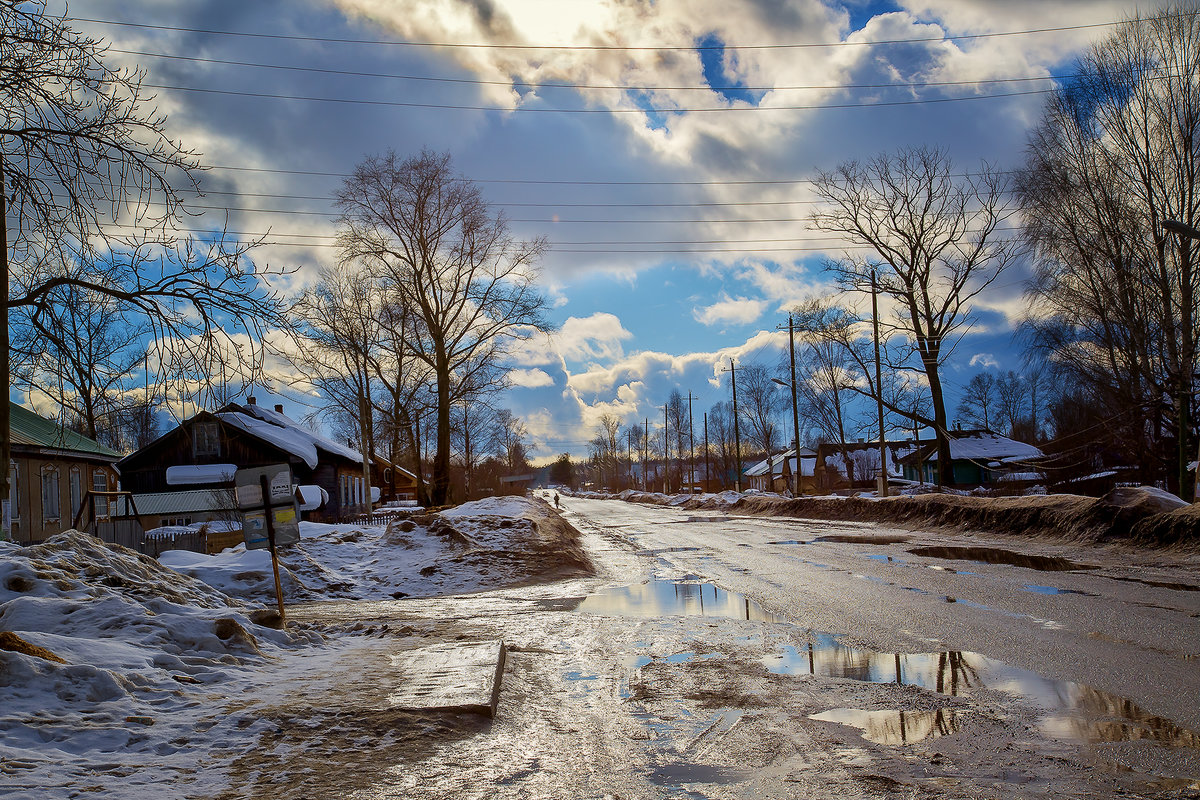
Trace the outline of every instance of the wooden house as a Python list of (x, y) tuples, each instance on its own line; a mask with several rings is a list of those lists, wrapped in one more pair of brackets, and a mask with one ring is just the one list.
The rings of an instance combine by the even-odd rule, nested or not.
[(362, 456), (358, 451), (313, 432), (285, 415), (280, 404), (273, 411), (257, 405), (252, 396), (244, 406), (233, 402), (215, 412), (202, 411), (143, 448), (119, 461), (123, 487), (132, 493), (145, 528), (229, 519), (233, 515), (231, 487), (235, 469), (290, 463), (294, 480), (306, 498), (317, 498), (304, 504), (304, 519), (333, 523), (371, 511), (370, 488), (364, 484)]
[[(950, 431), (951, 468), (953, 480), (947, 482), (957, 486), (989, 486), (1012, 481), (1035, 482), (1041, 475), (1035, 464), (1046, 457), (1038, 447), (980, 429)], [(936, 483), (939, 461), (936, 442), (921, 441), (921, 446), (900, 459), (906, 479), (924, 483)]]
[[(38, 542), (70, 528), (90, 491), (108, 492), (117, 489), (118, 473), (114, 467), (121, 454), (85, 436), (63, 428), (58, 422), (44, 418), (32, 411), (10, 401), (10, 521), (13, 540), (20, 543)], [(101, 518), (109, 517), (109, 507), (104, 499), (97, 502), (96, 515)]]

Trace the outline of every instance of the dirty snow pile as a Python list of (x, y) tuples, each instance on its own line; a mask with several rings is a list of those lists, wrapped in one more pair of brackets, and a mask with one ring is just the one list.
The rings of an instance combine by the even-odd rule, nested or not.
[(246, 666), (260, 666), (283, 649), (320, 643), (312, 634), (295, 635), (253, 623), (251, 610), (201, 582), (176, 574), (152, 559), (71, 530), (32, 547), (0, 541), (0, 757), (0, 796), (22, 797), (68, 796), (67, 787), (133, 792), (142, 780), (158, 784), (168, 774), (191, 794), (210, 795), (209, 777), (199, 766), (194, 746), (210, 747), (228, 736), (236, 720), (212, 701), (233, 694)]
[[(541, 501), (520, 497), (499, 497), (473, 502), (435, 514), (417, 514), (394, 520), (385, 527), (301, 522), (301, 542), (279, 550), (284, 596), (295, 601), (327, 598), (380, 599), (434, 596), (478, 591), (591, 570), (574, 531)], [(172, 550), (160, 555), (161, 563), (237, 597), (266, 601), (274, 595), (270, 554), (265, 550), (248, 551), (241, 545), (213, 556)]]

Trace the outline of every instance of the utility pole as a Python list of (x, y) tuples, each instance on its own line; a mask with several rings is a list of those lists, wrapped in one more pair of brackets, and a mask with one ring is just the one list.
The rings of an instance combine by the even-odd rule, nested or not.
[(742, 462), (740, 446), (740, 430), (737, 406), (736, 381), (736, 368), (733, 359), (729, 360), (730, 365), (728, 370), (722, 370), (730, 373), (731, 377), (732, 395), (735, 441), (735, 483), (736, 491), (740, 493), (742, 489), (741, 475), (742, 469)]
[(705, 485), (706, 489), (711, 489), (710, 447), (709, 446), (709, 440), (707, 418), (707, 412), (704, 412), (703, 423), (704, 421), (704, 439), (705, 461)]
[(877, 479), (879, 496), (885, 498), (889, 496), (888, 483), (884, 419), (884, 408), (882, 396), (880, 342), (879, 335), (877, 292), (876, 272), (871, 270), (871, 286), (874, 344), (876, 393), (880, 440), (879, 441), (880, 472)]
[(670, 494), (669, 487), (669, 434), (668, 411), (668, 404), (664, 404), (664, 458), (663, 462), (664, 470), (664, 494)]
[(688, 494), (694, 493), (695, 477), (694, 440), (694, 424), (693, 409), (692, 405), (693, 397), (689, 391), (688, 399), (689, 407), (689, 479)]
[(793, 315), (789, 313), (788, 323), (790, 368), (790, 385), (776, 378), (771, 378), (774, 383), (790, 386), (793, 415), (794, 447), (796, 466), (793, 472), (793, 498), (800, 495), (800, 486), (801, 461), (799, 453), (799, 424), (795, 351), (795, 343), (794, 336), (795, 328)]
[(648, 417), (646, 417), (643, 432), (643, 477), (642, 485), (643, 491), (649, 491), (648, 465), (650, 458), (650, 438)]

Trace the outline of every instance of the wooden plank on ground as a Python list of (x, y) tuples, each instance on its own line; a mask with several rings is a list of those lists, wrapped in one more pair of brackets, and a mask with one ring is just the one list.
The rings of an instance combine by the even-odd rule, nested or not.
[(388, 698), (390, 705), (398, 709), (419, 711), (434, 710), (495, 716), (507, 649), (502, 641), (432, 645), (402, 652), (391, 656), (393, 665), (400, 669), (399, 684)]

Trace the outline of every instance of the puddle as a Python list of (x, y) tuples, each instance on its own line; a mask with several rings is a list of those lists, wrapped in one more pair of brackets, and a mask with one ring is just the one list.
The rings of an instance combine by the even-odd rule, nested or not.
[(899, 746), (953, 734), (958, 731), (960, 714), (953, 709), (940, 709), (929, 711), (906, 711), (892, 710), (870, 711), (843, 708), (839, 708), (809, 716), (812, 720), (826, 721), (859, 728), (864, 738), (875, 743), (892, 746)]
[(1041, 571), (1066, 571), (1099, 569), (1097, 566), (1080, 564), (1061, 557), (1030, 555), (998, 548), (937, 546), (911, 548), (909, 552), (914, 555), (955, 560), (973, 561), (990, 564), (1003, 564), (1028, 568)]
[(818, 537), (812, 541), (830, 543), (844, 543), (874, 545), (881, 545), (903, 543), (910, 540), (912, 536), (878, 536), (839, 534)]
[(692, 763), (661, 764), (653, 769), (648, 777), (650, 782), (659, 786), (678, 786), (701, 783), (723, 785), (738, 783), (747, 779), (746, 773), (736, 768)]
[(613, 587), (583, 598), (574, 609), (582, 612), (614, 616), (651, 617), (682, 616), (701, 616), (767, 622), (789, 622), (763, 609), (755, 602), (737, 593), (727, 591), (710, 583), (698, 582), (684, 582), (654, 578), (644, 583), (631, 586)]
[(1149, 586), (1156, 588), (1162, 588), (1180, 591), (1200, 591), (1200, 586), (1188, 584), (1152, 580), (1132, 577), (1104, 575), (1103, 577), (1124, 582), (1136, 583)]
[(1094, 593), (1080, 590), (1038, 585), (1025, 585), (1023, 588), (1027, 591), (1039, 594), (1048, 595), (1079, 595), (1093, 597), (1099, 596)]
[(1153, 715), (1128, 700), (1079, 683), (1051, 679), (976, 653), (953, 651), (933, 653), (889, 654), (842, 646), (831, 634), (822, 633), (806, 648), (785, 647), (782, 655), (764, 658), (762, 663), (772, 674), (803, 675), (912, 686), (948, 696), (964, 696), (980, 690), (1000, 691), (1046, 712), (1040, 726), (1047, 734), (1060, 738), (1091, 743), (1149, 741), (1177, 747), (1200, 748), (1200, 735)]
[(783, 540), (779, 541), (773, 541), (767, 543), (770, 545), (806, 545), (810, 543), (808, 541), (792, 540)]
[(674, 547), (660, 548), (644, 551), (650, 555), (657, 555), (667, 553), (673, 553), (696, 552), (701, 550), (703, 548), (692, 546), (683, 546), (679, 547)]

